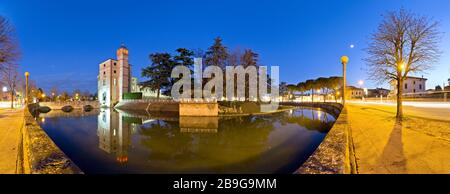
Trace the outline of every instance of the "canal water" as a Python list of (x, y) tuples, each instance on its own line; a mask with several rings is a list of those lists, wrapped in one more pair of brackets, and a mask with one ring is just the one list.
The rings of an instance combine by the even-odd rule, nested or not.
[(125, 112), (108, 109), (95, 110), (90, 112), (77, 111), (69, 113), (54, 111), (37, 116), (37, 121), (50, 137), (69, 158), (87, 174), (132, 173), (293, 173), (314, 151), (322, 141), (335, 121), (335, 117), (319, 109), (307, 108), (302, 108), (269, 115), (233, 117), (184, 117), (180, 118), (163, 115), (131, 112)]

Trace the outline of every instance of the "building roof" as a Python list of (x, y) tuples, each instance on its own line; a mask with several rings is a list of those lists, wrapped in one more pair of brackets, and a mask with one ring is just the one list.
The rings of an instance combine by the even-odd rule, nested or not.
[[(427, 81), (427, 78), (420, 77), (408, 76), (407, 76), (405, 80), (411, 79), (422, 80)], [(393, 79), (388, 82), (391, 84), (396, 83), (396, 81), (397, 80)]]
[(98, 64), (100, 64), (100, 65), (106, 62), (111, 60), (112, 61), (118, 62), (117, 61), (117, 60), (110, 58), (109, 58), (105, 60)]
[(377, 88), (373, 89), (369, 89), (367, 90), (374, 91), (378, 90), (391, 91), (388, 89), (380, 88)]
[(356, 90), (364, 90), (364, 89), (353, 86), (346, 86), (347, 89)]
[(123, 48), (128, 50), (126, 46), (124, 46), (126, 45), (122, 43), (120, 47), (118, 48)]
[(406, 79), (416, 79), (423, 80), (427, 80), (427, 78), (420, 77), (408, 76), (407, 75)]

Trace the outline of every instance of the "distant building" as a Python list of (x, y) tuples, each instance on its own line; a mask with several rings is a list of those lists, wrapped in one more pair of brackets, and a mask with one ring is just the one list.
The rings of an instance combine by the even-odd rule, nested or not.
[(378, 88), (374, 89), (368, 89), (367, 97), (381, 97), (379, 96), (387, 97), (389, 95), (390, 91), (390, 90), (382, 88)]
[(117, 60), (113, 59), (109, 59), (99, 64), (98, 87), (98, 97), (99, 101), (102, 106), (112, 107), (121, 100), (124, 93), (130, 92), (131, 86), (131, 70), (130, 65), (128, 61), (128, 50), (125, 46), (121, 46), (117, 51)]
[[(136, 77), (132, 77), (131, 80), (131, 92), (136, 93), (140, 92), (141, 93), (142, 93), (143, 98), (156, 98), (157, 96), (157, 91), (153, 90), (150, 89), (150, 88), (142, 86), (143, 85), (139, 84), (138, 80)], [(160, 93), (160, 98), (166, 98), (168, 97), (161, 94)]]
[(364, 97), (365, 93), (364, 89), (355, 87), (353, 86), (347, 86), (346, 89), (346, 98), (349, 99), (353, 99), (360, 98)]
[[(412, 77), (410, 76), (405, 79), (402, 88), (403, 86), (403, 93), (406, 94), (411, 94), (425, 92), (426, 90), (426, 83), (427, 79), (422, 77), (423, 78), (417, 77)], [(391, 95), (396, 95), (397, 93), (397, 82), (398, 81), (394, 80), (390, 82), (391, 88)]]
[(450, 91), (450, 77), (448, 80), (448, 85), (444, 87), (445, 92), (446, 91)]
[(140, 87), (138, 83), (138, 79), (136, 77), (132, 77), (131, 80), (131, 92), (133, 93), (140, 92), (140, 88), (138, 87)]

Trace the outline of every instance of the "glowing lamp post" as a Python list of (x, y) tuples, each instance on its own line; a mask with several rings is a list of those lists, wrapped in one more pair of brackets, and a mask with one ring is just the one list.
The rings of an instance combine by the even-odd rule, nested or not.
[(364, 84), (364, 81), (363, 80), (359, 80), (361, 81), (358, 81), (358, 84), (361, 88)]
[(341, 62), (343, 66), (343, 77), (342, 94), (342, 104), (345, 105), (346, 91), (346, 66), (349, 60), (350, 59), (346, 56), (342, 56), (341, 58)]
[(29, 72), (25, 72), (26, 81), (25, 100), (25, 101), (26, 106), (29, 102)]

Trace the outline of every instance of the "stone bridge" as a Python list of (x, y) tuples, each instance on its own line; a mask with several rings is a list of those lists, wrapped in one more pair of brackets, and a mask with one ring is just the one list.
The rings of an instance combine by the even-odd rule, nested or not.
[(67, 102), (39, 102), (39, 106), (42, 107), (48, 107), (52, 110), (60, 110), (64, 107), (69, 106), (73, 108), (74, 109), (82, 109), (87, 105), (93, 106), (91, 107), (95, 109), (101, 108), (100, 107), (100, 103), (97, 101), (71, 101)]

